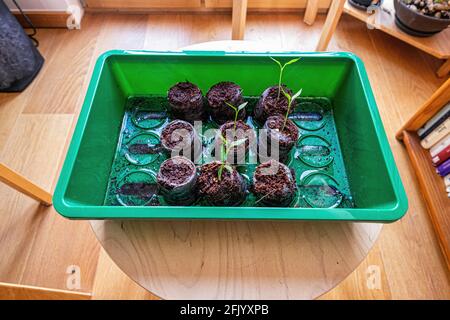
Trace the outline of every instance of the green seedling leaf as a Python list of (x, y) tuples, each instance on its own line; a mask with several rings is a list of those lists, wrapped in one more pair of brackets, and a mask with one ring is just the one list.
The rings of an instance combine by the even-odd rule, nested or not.
[(246, 140), (248, 139), (244, 138), (242, 139), (241, 139), (234, 141), (229, 144), (228, 149), (229, 150), (236, 146), (238, 146), (246, 142)]
[(292, 96), (292, 100), (294, 100), (300, 96), (302, 92), (303, 89), (300, 89), (297, 93)]
[(226, 164), (222, 166), (227, 169), (231, 175), (233, 172), (233, 168), (229, 165)]
[(237, 111), (240, 111), (246, 107), (248, 103), (249, 102), (245, 102), (243, 103), (240, 105), (239, 105), (237, 109), (239, 110)]
[(301, 57), (297, 58), (291, 60), (284, 64), (284, 67), (291, 64), (295, 63), (301, 59)]
[(224, 162), (226, 161), (227, 157), (227, 153), (228, 153), (225, 147), (225, 143), (221, 144), (221, 161)]
[(223, 169), (224, 167), (223, 163), (219, 168), (218, 171), (218, 180), (221, 181)]
[(287, 98), (288, 102), (292, 100), (292, 98), (288, 92), (286, 92), (281, 86), (281, 91), (286, 98)]
[(282, 64), (276, 59), (272, 57), (269, 58), (279, 65), (280, 68), (282, 68)]
[(227, 102), (224, 103), (235, 111), (234, 122), (233, 130), (236, 130), (237, 125), (237, 121), (239, 114), (240, 111), (245, 108), (248, 103), (249, 102), (245, 102), (240, 105), (237, 107), (236, 107), (231, 104)]

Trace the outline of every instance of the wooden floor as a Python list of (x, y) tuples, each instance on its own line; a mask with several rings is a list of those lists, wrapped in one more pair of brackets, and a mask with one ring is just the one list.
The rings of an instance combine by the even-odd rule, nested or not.
[[(81, 31), (69, 31), (58, 29), (40, 29), (37, 36), (41, 44), (40, 49), (46, 59), (45, 67), (30, 87), (22, 94), (0, 94), (0, 160), (46, 188), (53, 188), (86, 90), (96, 57), (103, 51), (111, 49), (141, 49), (168, 50), (199, 42), (230, 39), (231, 16), (227, 15), (140, 15), (89, 14), (84, 19)], [(449, 276), (404, 147), (394, 139), (395, 133), (405, 121), (433, 92), (444, 80), (434, 77), (439, 61), (383, 33), (367, 29), (364, 24), (350, 17), (344, 16), (328, 49), (336, 51), (352, 51), (361, 57), (365, 63), (389, 140), (409, 198), (409, 212), (401, 221), (385, 226), (376, 244), (365, 261), (340, 285), (321, 298), (327, 299), (450, 299)], [(66, 220), (58, 216), (52, 208), (41, 208), (34, 202), (2, 185), (0, 189), (0, 281), (64, 289), (68, 270), (60, 268), (61, 262), (80, 266), (83, 276), (79, 291), (91, 292), (94, 299), (117, 298), (147, 299), (156, 298), (137, 285), (119, 270), (99, 246), (87, 222)], [(306, 26), (298, 14), (260, 15), (249, 15), (245, 40), (270, 41), (274, 48), (310, 51), (314, 50), (324, 19), (322, 15), (312, 27)]]

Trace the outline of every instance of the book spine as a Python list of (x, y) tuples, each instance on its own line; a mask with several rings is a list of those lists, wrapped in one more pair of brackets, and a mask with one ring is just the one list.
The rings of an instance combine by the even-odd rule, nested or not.
[(426, 122), (424, 126), (417, 131), (417, 134), (420, 136), (427, 130), (432, 126), (433, 126), (436, 121), (444, 114), (448, 112), (450, 109), (450, 103), (444, 107), (435, 115), (429, 120)]
[(445, 149), (440, 152), (434, 157), (432, 159), (433, 164), (436, 166), (440, 165), (442, 163), (448, 159), (450, 158), (450, 145), (448, 145)]
[[(450, 188), (450, 174), (447, 174), (444, 178), (444, 183), (447, 190)], [(448, 192), (450, 192), (449, 190)]]
[(432, 147), (438, 141), (449, 133), (450, 133), (450, 118), (443, 123), (431, 132), (425, 139), (421, 140), (421, 144), (423, 148), (428, 149)]
[(431, 149), (430, 147), (430, 153), (431, 157), (433, 157), (443, 150), (449, 145), (450, 145), (450, 134), (448, 134), (434, 145)]
[(450, 198), (450, 174), (448, 174), (443, 178), (446, 190), (447, 193), (449, 198)]
[(431, 132), (444, 122), (450, 117), (450, 111), (448, 111), (448, 112), (438, 119), (431, 127), (426, 130), (421, 134), (419, 134), (419, 138), (422, 139), (423, 139), (428, 136)]
[(439, 166), (436, 168), (437, 172), (440, 176), (444, 177), (449, 174), (450, 174), (450, 159), (448, 159)]

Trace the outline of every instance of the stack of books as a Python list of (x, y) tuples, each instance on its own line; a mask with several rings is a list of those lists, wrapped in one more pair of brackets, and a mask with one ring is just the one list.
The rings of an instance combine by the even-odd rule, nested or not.
[(432, 164), (436, 167), (436, 171), (443, 179), (448, 196), (450, 199), (450, 102), (445, 106), (435, 115), (421, 128), (416, 132), (421, 140), (422, 147), (429, 150)]

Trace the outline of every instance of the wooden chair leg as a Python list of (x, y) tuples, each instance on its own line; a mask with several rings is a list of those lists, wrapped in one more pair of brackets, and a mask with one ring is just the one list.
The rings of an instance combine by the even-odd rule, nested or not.
[(319, 0), (308, 0), (306, 9), (304, 17), (304, 22), (309, 25), (310, 25), (314, 24), (317, 14), (319, 6)]
[(39, 201), (43, 204), (49, 206), (52, 204), (52, 195), (27, 179), (6, 166), (0, 163), (0, 181), (5, 183), (11, 187), (24, 194), (34, 199)]
[(327, 48), (333, 34), (336, 28), (342, 14), (346, 0), (333, 0), (327, 15), (327, 18), (324, 25), (320, 39), (316, 48), (316, 51), (325, 51)]
[(447, 59), (443, 64), (438, 70), (437, 73), (438, 77), (442, 78), (446, 76), (450, 73), (450, 59)]
[(232, 40), (242, 40), (244, 36), (246, 20), (247, 7), (248, 1), (246, 0), (233, 0), (232, 17)]

